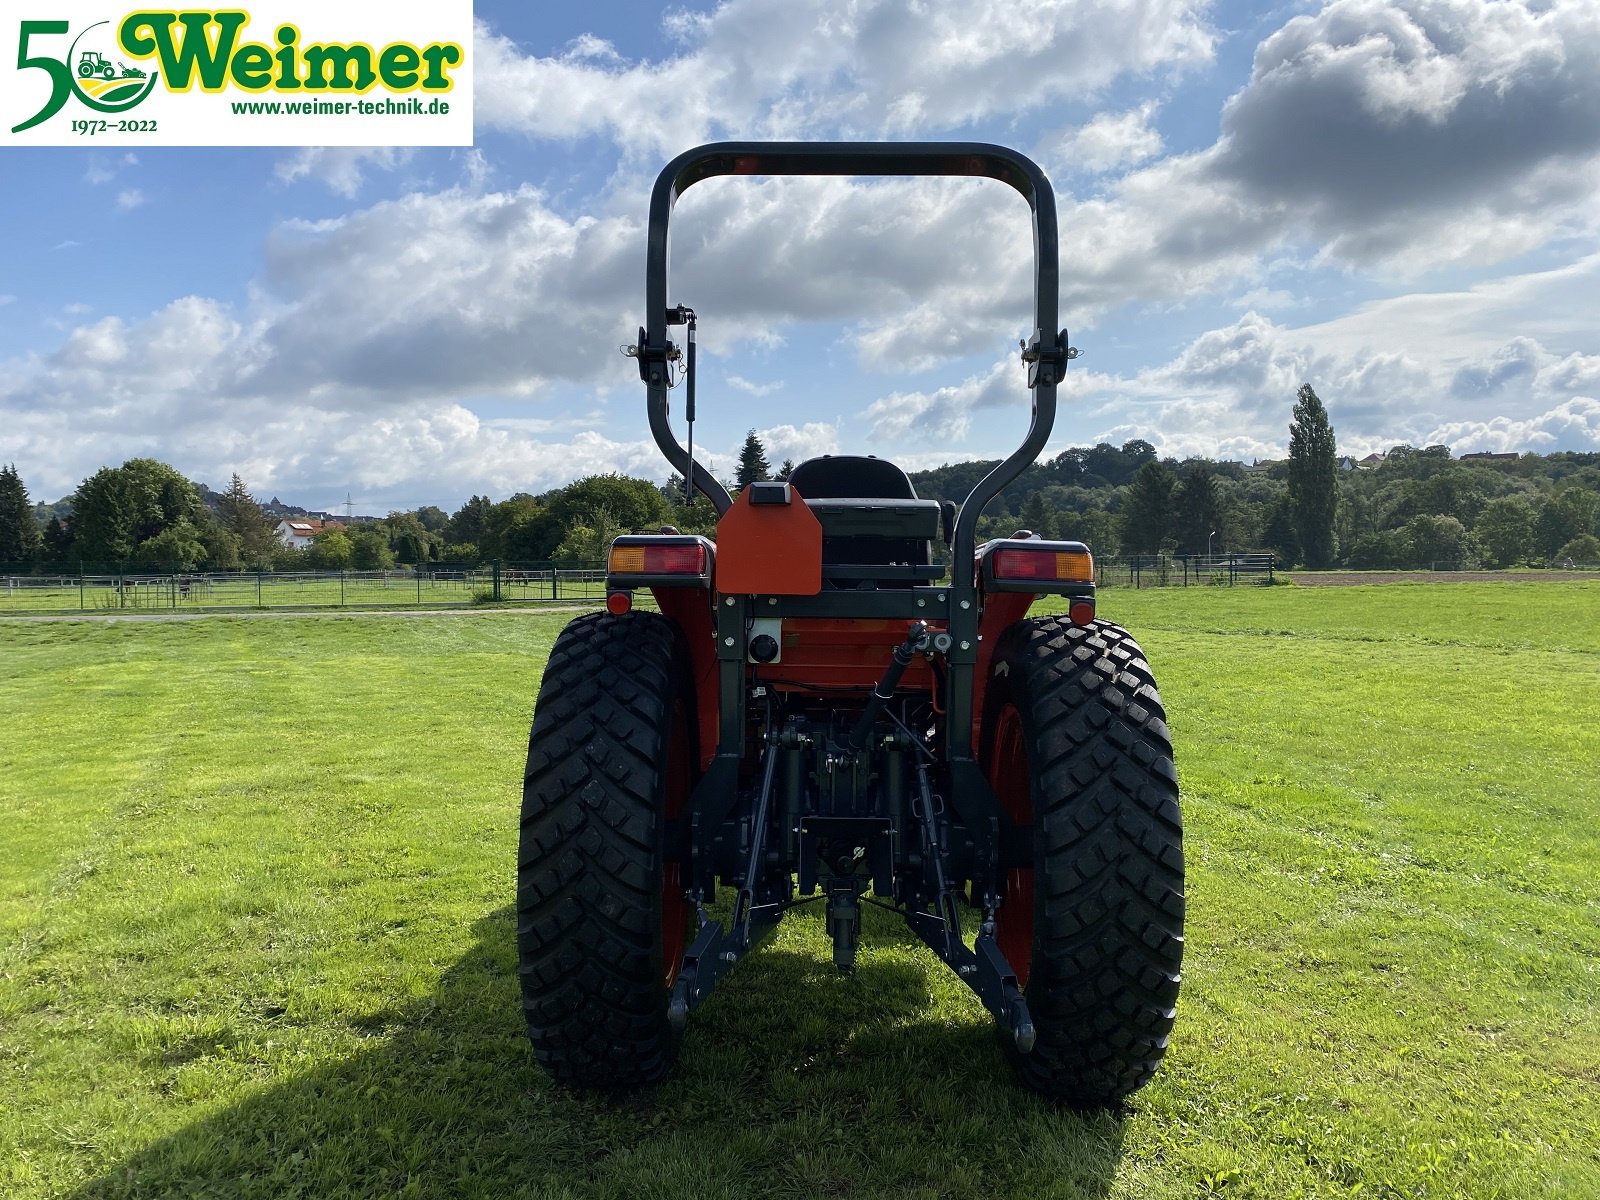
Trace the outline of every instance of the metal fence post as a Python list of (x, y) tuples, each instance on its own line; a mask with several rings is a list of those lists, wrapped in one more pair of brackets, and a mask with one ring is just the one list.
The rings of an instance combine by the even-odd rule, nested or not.
[(501, 571), (502, 561), (497, 558), (492, 561), (492, 593), (494, 601), (498, 602), (502, 600), (501, 585), (502, 578)]

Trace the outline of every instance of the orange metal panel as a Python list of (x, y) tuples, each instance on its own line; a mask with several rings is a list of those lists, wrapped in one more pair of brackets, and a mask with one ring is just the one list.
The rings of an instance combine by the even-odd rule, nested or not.
[(718, 521), (716, 543), (715, 588), (723, 594), (772, 595), (815, 595), (821, 591), (822, 551), (822, 526), (798, 492), (792, 490), (792, 503), (785, 505), (752, 505), (746, 488)]
[[(904, 641), (911, 622), (904, 619), (843, 620), (808, 618), (783, 620), (782, 661), (755, 669), (754, 678), (781, 691), (826, 691), (840, 688), (857, 690), (861, 701), (883, 675), (894, 648)], [(907, 667), (899, 690), (920, 691), (931, 689), (932, 675), (926, 660), (919, 656)], [(930, 628), (941, 629), (943, 624), (929, 622)]]

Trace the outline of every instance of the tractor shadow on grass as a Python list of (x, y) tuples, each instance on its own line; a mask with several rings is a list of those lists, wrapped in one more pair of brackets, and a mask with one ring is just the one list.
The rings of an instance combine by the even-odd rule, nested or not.
[[(797, 913), (795, 929), (761, 947), (720, 985), (717, 994), (693, 1015), (675, 1076), (650, 1095), (609, 1099), (558, 1090), (538, 1070), (522, 1032), (516, 985), (513, 914), (508, 906), (478, 921), (476, 946), (445, 972), (432, 999), (402, 1010), (352, 1015), (348, 1025), (373, 1044), (298, 1073), (279, 1066), (276, 1080), (241, 1101), (150, 1144), (78, 1190), (74, 1200), (108, 1197), (412, 1196), (669, 1198), (826, 1197), (1105, 1197), (1122, 1154), (1122, 1120), (1111, 1114), (1083, 1115), (1055, 1108), (1014, 1084), (986, 1016), (932, 957), (908, 954), (909, 935), (886, 914), (870, 919), (858, 971), (848, 978), (836, 974)], [(317, 1061), (314, 1029), (279, 1032)], [(179, 1089), (184, 1056), (168, 1053), (169, 1090)]]

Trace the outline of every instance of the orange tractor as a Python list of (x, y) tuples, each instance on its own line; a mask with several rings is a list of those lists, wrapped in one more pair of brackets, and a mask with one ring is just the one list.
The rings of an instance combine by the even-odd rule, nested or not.
[[(635, 347), (653, 434), (668, 462), (719, 511), (715, 540), (666, 530), (618, 537), (609, 552), (606, 611), (574, 619), (557, 639), (540, 687), (526, 765), (517, 880), (519, 972), (526, 1021), (537, 1059), (560, 1083), (604, 1089), (648, 1087), (669, 1072), (690, 1013), (788, 908), (822, 902), (838, 968), (853, 968), (864, 903), (893, 908), (994, 1014), (1004, 1049), (1026, 1084), (1076, 1107), (1110, 1106), (1150, 1079), (1167, 1046), (1179, 985), (1184, 905), (1179, 794), (1168, 729), (1148, 662), (1127, 632), (1096, 617), (1093, 556), (1082, 542), (1044, 540), (1027, 531), (976, 545), (978, 515), (1046, 446), (1071, 348), (1057, 325), (1058, 253), (1053, 190), (1033, 161), (997, 145), (721, 143), (689, 150), (664, 168), (651, 196), (645, 320)], [(683, 382), (692, 448), (696, 313), (668, 302), (667, 230), (676, 197), (700, 180), (723, 175), (953, 175), (1000, 179), (1032, 208), (1035, 260), (1034, 331), (1022, 350), (1033, 414), (1024, 443), (981, 481), (960, 507), (920, 498), (901, 468), (873, 457), (831, 456), (800, 463), (787, 481), (751, 484), (734, 497), (680, 443), (669, 422), (669, 388)], [(1063, 597), (1065, 612), (1028, 616), (1040, 596)], [(725, 920), (707, 912), (721, 886), (731, 894)], [(931, 553), (937, 538), (949, 545), (949, 578)], [(641, 589), (653, 595), (658, 612), (634, 608)]]

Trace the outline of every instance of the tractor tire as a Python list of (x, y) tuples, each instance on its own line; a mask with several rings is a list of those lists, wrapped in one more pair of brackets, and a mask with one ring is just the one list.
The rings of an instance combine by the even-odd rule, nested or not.
[(1125, 631), (1102, 620), (1080, 627), (1059, 615), (1019, 621), (1000, 636), (986, 693), (981, 753), (991, 783), (1013, 823), (1031, 827), (1031, 865), (1008, 868), (995, 937), (1023, 984), (1038, 1035), (1032, 1052), (1019, 1054), (1006, 1036), (1001, 1039), (1024, 1083), (1074, 1108), (1110, 1108), (1150, 1080), (1167, 1047), (1179, 991), (1185, 905), (1178, 785), (1168, 729), (1154, 680), (1140, 648)]
[(693, 908), (683, 899), (687, 865), (669, 853), (668, 821), (684, 814), (697, 767), (693, 686), (684, 639), (676, 624), (656, 613), (593, 614), (576, 618), (558, 636), (541, 683), (530, 738), (522, 804), (517, 889), (519, 975), (524, 1013), (536, 1058), (558, 1083), (581, 1089), (636, 1089), (655, 1084), (667, 1074), (676, 1055), (677, 1037), (667, 1021), (667, 1002), (692, 925)]

